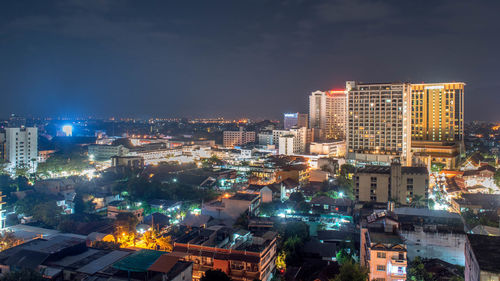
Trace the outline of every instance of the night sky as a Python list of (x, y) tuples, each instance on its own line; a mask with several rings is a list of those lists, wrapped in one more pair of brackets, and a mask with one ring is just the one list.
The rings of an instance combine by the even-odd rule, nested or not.
[(425, 82), (466, 81), (466, 120), (500, 120), (500, 1), (451, 0), (447, 1), (373, 1), (351, 0), (325, 1), (203, 0), (151, 1), (101, 0), (59, 1), (0, 1), (0, 118), (12, 113), (24, 115), (72, 115), (95, 114), (103, 116), (224, 117), (277, 118), (285, 111), (307, 111), (307, 96), (311, 91), (343, 88), (346, 80), (370, 82), (402, 81)]

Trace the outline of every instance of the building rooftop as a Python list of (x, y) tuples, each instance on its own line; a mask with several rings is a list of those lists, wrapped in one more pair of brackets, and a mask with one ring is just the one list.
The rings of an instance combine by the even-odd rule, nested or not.
[(468, 240), (470, 244), (472, 250), (481, 270), (496, 273), (500, 273), (500, 265), (498, 261), (500, 260), (500, 237), (483, 235), (468, 235)]
[[(366, 166), (357, 170), (357, 173), (378, 174), (390, 174), (391, 168), (390, 166)], [(404, 166), (402, 167), (401, 168), (402, 174), (428, 174), (428, 171), (426, 167), (416, 167)]]
[(394, 233), (382, 232), (374, 231), (370, 228), (369, 235), (371, 243), (377, 243), (394, 245), (399, 244), (403, 244), (404, 242), (399, 235), (398, 235)]
[(258, 197), (260, 196), (257, 194), (241, 193), (237, 193), (228, 199), (233, 200), (237, 200), (248, 201), (252, 201)]
[(461, 205), (472, 205), (481, 206), (485, 208), (483, 209), (492, 208), (499, 208), (500, 206), (500, 195), (498, 194), (487, 194), (475, 193), (471, 193), (469, 194), (463, 194), (462, 193), (461, 198), (452, 199), (456, 202)]
[(113, 268), (120, 270), (132, 272), (146, 272), (165, 252), (150, 250), (140, 250), (121, 260), (114, 264)]

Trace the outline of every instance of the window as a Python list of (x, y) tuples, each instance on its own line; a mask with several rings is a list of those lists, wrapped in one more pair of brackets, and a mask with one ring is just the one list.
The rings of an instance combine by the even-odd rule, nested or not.
[(386, 253), (384, 252), (377, 252), (377, 258), (386, 258)]
[(385, 265), (377, 265), (377, 271), (385, 271)]

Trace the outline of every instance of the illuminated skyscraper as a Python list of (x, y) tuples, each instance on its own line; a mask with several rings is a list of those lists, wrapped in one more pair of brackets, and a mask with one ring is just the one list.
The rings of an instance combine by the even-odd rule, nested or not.
[(346, 95), (344, 90), (332, 90), (326, 92), (316, 91), (311, 94), (309, 98), (309, 127), (315, 129), (319, 129), (322, 138), (329, 139), (345, 139)]
[(414, 157), (414, 164), (426, 164), (430, 170), (434, 164), (444, 165), (445, 168), (455, 168), (460, 160), (460, 154), (463, 150), (464, 130), (464, 91), (465, 83), (461, 82), (452, 82), (450, 83), (436, 83), (412, 84), (412, 149)]
[(348, 95), (347, 140), (347, 155), (348, 159), (364, 162), (375, 163), (390, 163), (393, 158), (399, 157), (404, 165), (411, 165), (411, 85), (408, 83), (374, 83), (368, 84), (349, 81), (345, 83)]
[(314, 91), (309, 97), (309, 124), (310, 128), (319, 129), (326, 129), (326, 114), (327, 116), (326, 109), (326, 93), (321, 91)]
[(451, 83), (412, 84), (412, 140), (435, 141), (459, 142), (463, 141), (464, 135), (464, 89), (465, 83), (459, 82)]
[(347, 100), (345, 90), (331, 90), (326, 93), (327, 96), (326, 101), (326, 128), (325, 133), (326, 139), (334, 139), (338, 140), (345, 139), (346, 121), (346, 110)]

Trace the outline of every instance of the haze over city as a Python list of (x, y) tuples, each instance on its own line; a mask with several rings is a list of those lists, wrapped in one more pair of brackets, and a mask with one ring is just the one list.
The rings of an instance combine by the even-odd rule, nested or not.
[(381, 81), (444, 82), (462, 81), (467, 83), (465, 120), (500, 120), (500, 112), (483, 104), (500, 104), (498, 74), (499, 18), (495, 15), (500, 8), (499, 1), (363, 1), (359, 0), (311, 1), (151, 1), (146, 4), (136, 1), (84, 1), (1, 1), (0, 6), (0, 68), (1, 115), (6, 118), (10, 112), (25, 115), (108, 116), (215, 117), (277, 119), (281, 112), (305, 111), (306, 96), (312, 91), (343, 88), (346, 80), (373, 82)]

